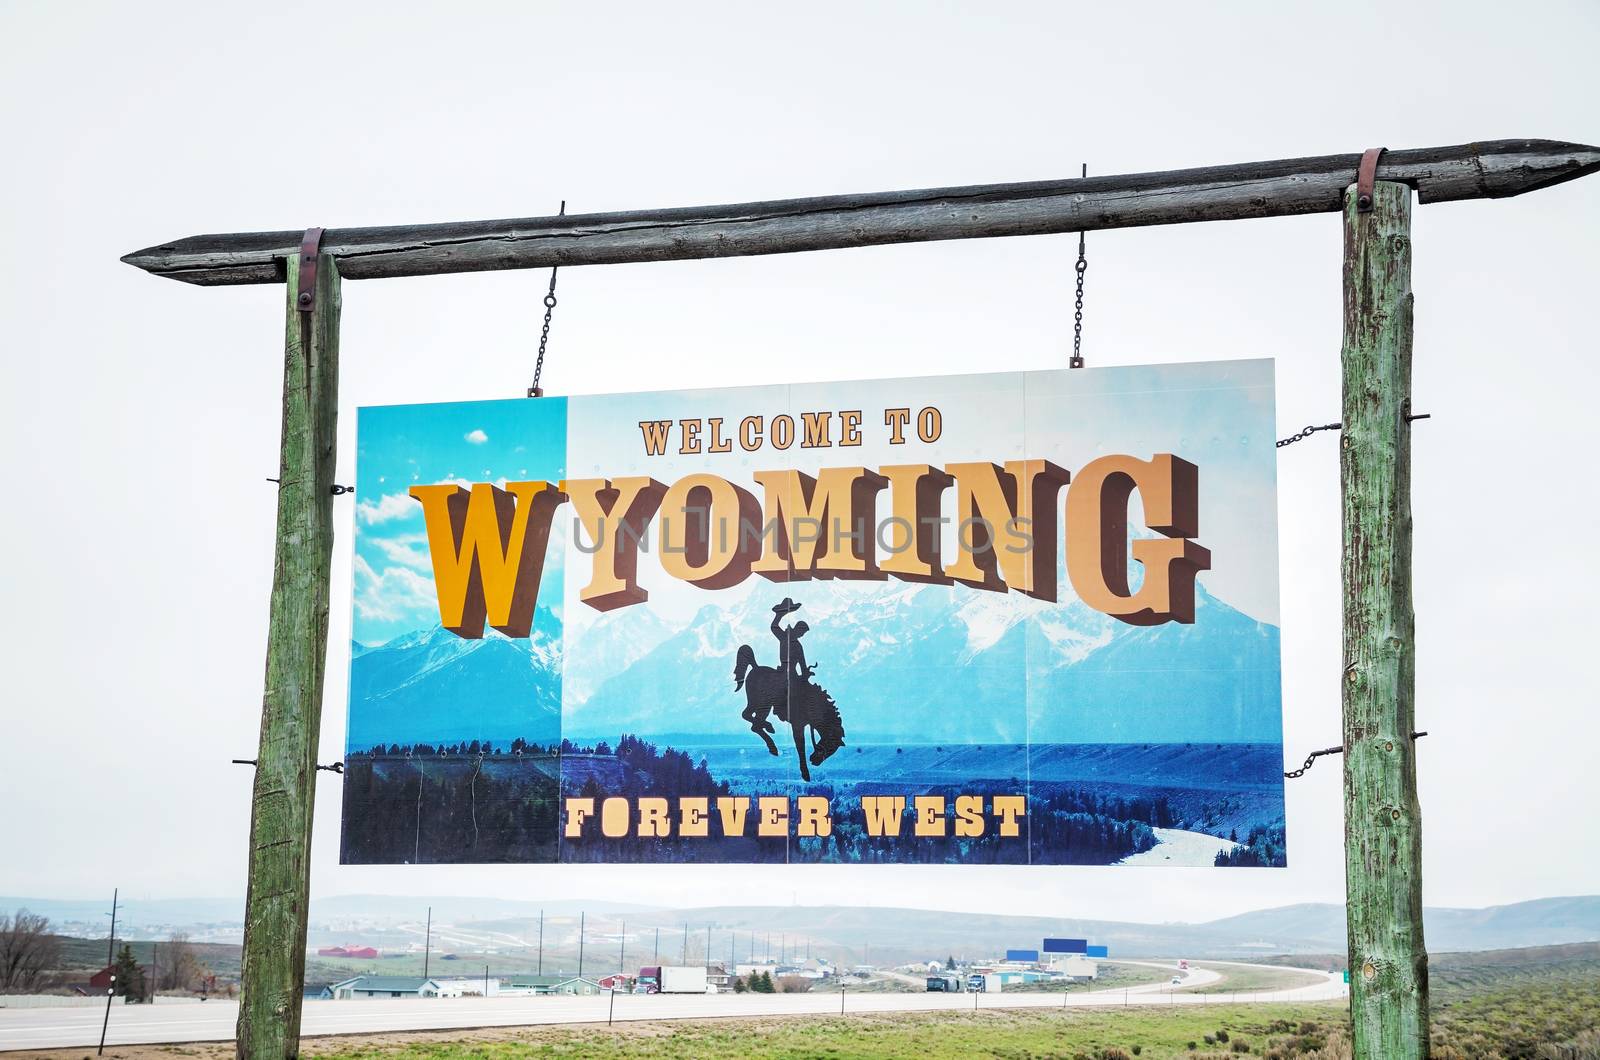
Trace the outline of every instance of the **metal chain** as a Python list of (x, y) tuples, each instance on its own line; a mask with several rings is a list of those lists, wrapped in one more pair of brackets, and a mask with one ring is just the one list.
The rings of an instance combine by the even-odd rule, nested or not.
[[(1307, 756), (1303, 764), (1298, 770), (1284, 772), (1285, 779), (1297, 779), (1309, 771), (1317, 758), (1324, 756), (1344, 753), (1343, 745), (1327, 748), (1313, 752)], [(1414, 731), (1409, 735), (1413, 742), (1428, 735), (1427, 731)]]
[[(1084, 360), (1081, 354), (1081, 349), (1085, 275), (1087, 267), (1085, 233), (1080, 230), (1080, 239), (1076, 264), (1076, 292), (1074, 322), (1074, 336), (1073, 353), (1069, 362), (1069, 367), (1075, 369), (1084, 367)], [(1085, 162), (1082, 167), (1082, 176), (1087, 178), (1087, 166)]]
[[(544, 394), (540, 385), (554, 309), (558, 303), (555, 292), (557, 283), (558, 267), (552, 267), (548, 291), (543, 300), (545, 310), (532, 383), (527, 392), (528, 398), (540, 397)], [(565, 200), (562, 200), (558, 216), (565, 216)]]
[(1281, 448), (1298, 442), (1318, 432), (1342, 429), (1342, 424), (1337, 422), (1323, 425), (1308, 425), (1300, 431), (1286, 438), (1277, 440), (1274, 446)]
[[(1303, 440), (1318, 432), (1338, 430), (1342, 430), (1342, 423), (1337, 422), (1323, 425), (1308, 425), (1300, 431), (1286, 438), (1275, 441), (1276, 447), (1281, 448)], [(1420, 420), (1430, 419), (1432, 414), (1414, 414), (1409, 411), (1409, 398), (1404, 405), (1403, 418), (1408, 424)]]
[(1344, 749), (1341, 745), (1313, 752), (1307, 756), (1302, 767), (1296, 770), (1284, 773), (1285, 779), (1296, 779), (1302, 776), (1311, 769), (1316, 759), (1323, 756), (1342, 753)]

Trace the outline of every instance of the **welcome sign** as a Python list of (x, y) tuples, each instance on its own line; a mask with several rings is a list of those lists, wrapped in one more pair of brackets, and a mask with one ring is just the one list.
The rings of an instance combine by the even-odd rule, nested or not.
[(600, 862), (936, 862), (1030, 864), (1285, 865), (1272, 362), (1246, 361), (368, 408), (359, 410), (353, 638), (341, 846), (345, 863)]

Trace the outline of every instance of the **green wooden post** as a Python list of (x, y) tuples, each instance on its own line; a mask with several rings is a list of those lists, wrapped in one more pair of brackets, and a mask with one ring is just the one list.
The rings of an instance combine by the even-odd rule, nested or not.
[(1343, 685), (1345, 843), (1351, 1015), (1355, 1056), (1399, 1060), (1429, 1055), (1428, 971), (1422, 922), (1420, 813), (1416, 789), (1414, 730), (1414, 624), (1412, 604), (1409, 424), (1413, 323), (1410, 229), (1411, 189), (1402, 183), (1378, 182), (1371, 212), (1358, 212), (1354, 187), (1346, 192), (1344, 214), (1343, 426), (1341, 460), (1345, 671)]
[(236, 1032), (237, 1055), (243, 1060), (271, 1060), (298, 1056), (309, 889), (309, 868), (317, 753), (328, 626), (336, 420), (340, 282), (335, 259), (324, 253), (317, 261), (314, 308), (308, 313), (297, 308), (301, 262), (288, 258), (283, 411), (274, 578), (271, 596), (264, 699), (252, 805), (249, 878), (242, 963), (242, 994)]

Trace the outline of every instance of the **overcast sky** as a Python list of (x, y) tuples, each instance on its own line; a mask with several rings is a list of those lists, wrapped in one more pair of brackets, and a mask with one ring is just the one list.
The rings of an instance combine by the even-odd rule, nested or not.
[[(228, 759), (255, 756), (272, 557), (283, 319), (281, 286), (198, 288), (150, 277), (117, 261), (130, 250), (197, 233), (411, 223), (612, 210), (936, 186), (1126, 172), (1511, 137), (1600, 142), (1600, 5), (1579, 3), (1117, 5), (747, 4), (59, 4), (0, 1), (0, 199), (4, 473), (0, 730), (0, 894), (64, 897), (243, 894), (251, 775)], [(1600, 498), (1585, 470), (1594, 427), (1600, 176), (1517, 199), (1427, 206), (1415, 212), (1416, 357), (1414, 475), (1421, 792), (1427, 903), (1470, 906), (1600, 890), (1594, 607)], [(1072, 341), (1072, 235), (563, 271), (544, 384), (568, 394), (1064, 366)], [(313, 890), (678, 902), (863, 902), (1153, 920), (1202, 919), (1266, 905), (1342, 899), (1340, 766), (1328, 759), (1288, 788), (1290, 869), (1246, 871), (940, 867), (366, 868), (337, 865), (338, 780), (320, 780)], [(1280, 434), (1339, 418), (1340, 220), (1321, 216), (1090, 234), (1084, 352), (1091, 365), (1275, 356)], [(547, 272), (346, 282), (340, 390), (340, 481), (351, 479), (356, 405), (518, 396), (529, 384)], [(1336, 439), (1322, 434), (1282, 452), (1279, 472), (1286, 757), (1340, 742)], [(322, 741), (327, 762), (343, 747), (352, 506), (336, 500), (333, 623)]]

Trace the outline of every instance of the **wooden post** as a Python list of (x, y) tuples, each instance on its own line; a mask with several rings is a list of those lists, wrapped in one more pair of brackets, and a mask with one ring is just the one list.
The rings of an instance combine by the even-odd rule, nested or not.
[(335, 258), (324, 252), (317, 262), (314, 309), (298, 309), (300, 266), (297, 255), (287, 258), (287, 306), (282, 427), (274, 577), (271, 595), (264, 698), (252, 804), (250, 861), (236, 1046), (240, 1060), (274, 1060), (298, 1056), (309, 889), (309, 869), (317, 753), (328, 626), (337, 399), (337, 369), (340, 284)]
[(1355, 1056), (1399, 1060), (1429, 1055), (1428, 972), (1422, 921), (1420, 812), (1416, 789), (1414, 730), (1414, 625), (1412, 604), (1409, 424), (1413, 321), (1410, 230), (1411, 189), (1401, 183), (1377, 182), (1370, 212), (1359, 212), (1354, 186), (1346, 192), (1344, 214), (1343, 428), (1341, 458), (1343, 533), (1343, 652), (1344, 798), (1350, 1001)]

